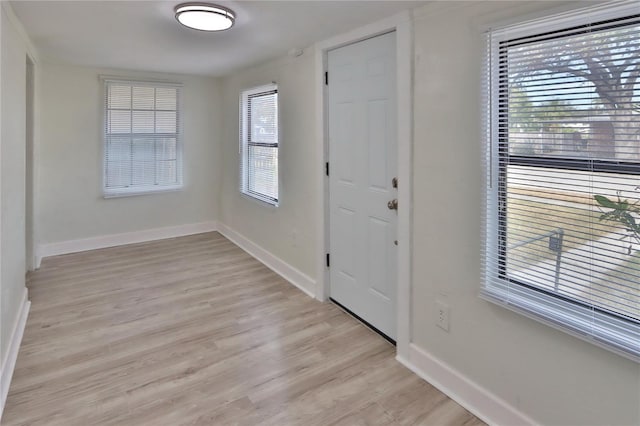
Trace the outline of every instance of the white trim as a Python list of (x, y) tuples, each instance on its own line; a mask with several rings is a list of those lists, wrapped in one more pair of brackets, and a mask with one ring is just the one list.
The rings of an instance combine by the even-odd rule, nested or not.
[(251, 132), (249, 128), (250, 119), (249, 114), (250, 107), (249, 102), (249, 98), (255, 95), (271, 92), (275, 92), (276, 138), (276, 155), (278, 160), (280, 156), (280, 130), (279, 95), (278, 83), (273, 82), (271, 83), (262, 85), (242, 90), (240, 96), (240, 123), (239, 146), (240, 163), (239, 167), (240, 175), (239, 179), (240, 183), (240, 193), (245, 197), (259, 201), (260, 203), (275, 207), (279, 207), (280, 197), (280, 168), (276, 166), (276, 181), (278, 196), (275, 200), (265, 194), (258, 192), (249, 190), (249, 181), (247, 172), (249, 168), (249, 138)]
[[(36, 227), (35, 223), (36, 211), (36, 184), (37, 180), (35, 167), (37, 162), (36, 155), (36, 131), (37, 123), (36, 106), (38, 100), (36, 96), (36, 79), (37, 67), (35, 62), (31, 55), (27, 53), (27, 60), (25, 66), (25, 78), (28, 89), (25, 94), (25, 103), (27, 110), (25, 117), (26, 130), (25, 135), (25, 193), (25, 258), (26, 272), (33, 271), (35, 268)], [(30, 212), (26, 207), (30, 203)], [(26, 237), (30, 231), (30, 238)]]
[[(38, 120), (39, 108), (38, 95), (39, 54), (32, 41), (9, 1), (0, 1), (0, 6), (12, 28), (23, 42), (26, 54), (34, 66), (34, 87), (33, 124), (34, 162), (37, 162), (38, 130)], [(34, 222), (32, 231), (33, 235), (32, 259), (25, 258), (26, 264), (29, 269), (33, 269), (37, 262), (35, 258), (35, 241), (37, 241), (37, 224)], [(33, 215), (36, 215), (37, 204), (36, 197), (37, 185), (35, 185), (39, 174), (35, 167), (33, 179), (35, 187), (33, 191)]]
[(31, 58), (34, 65), (34, 84), (35, 88), (34, 95), (34, 101), (33, 156), (33, 189), (32, 193), (33, 199), (33, 233), (31, 253), (33, 258), (27, 260), (32, 270), (38, 269), (39, 264), (37, 257), (37, 249), (40, 232), (40, 225), (36, 219), (38, 215), (40, 203), (40, 188), (38, 184), (41, 174), (40, 168), (36, 166), (39, 162), (39, 158), (41, 146), (41, 130), (39, 125), (41, 112), (41, 92), (40, 88), (42, 81), (42, 74), (41, 70), (42, 66), (38, 64)]
[[(488, 301), (637, 362), (640, 362), (640, 324), (595, 309), (588, 303), (581, 304), (565, 300), (556, 292), (544, 293), (511, 281), (499, 269), (499, 241), (501, 233), (499, 219), (503, 213), (499, 213), (501, 193), (509, 193), (509, 188), (501, 188), (497, 181), (509, 163), (503, 160), (498, 148), (500, 139), (499, 121), (501, 104), (498, 99), (498, 88), (501, 78), (502, 66), (499, 57), (501, 41), (531, 36), (534, 40), (549, 31), (560, 31), (570, 34), (576, 26), (596, 23), (637, 13), (638, 4), (623, 3), (606, 3), (607, 7), (598, 6), (546, 17), (514, 25), (487, 33), (488, 42), (484, 73), (490, 78), (485, 80), (483, 95), (485, 117), (483, 121), (490, 125), (490, 132), (485, 132), (484, 138), (485, 176), (483, 247), (482, 253), (483, 263), (482, 286), (480, 297)], [(602, 31), (601, 26), (592, 25), (591, 31)], [(590, 188), (584, 187), (581, 192), (588, 193)], [(577, 287), (583, 284), (573, 283)]]
[(407, 357), (397, 356), (397, 361), (431, 384), (479, 418), (490, 425), (536, 425), (533, 420), (502, 399), (487, 390), (444, 362), (412, 343), (409, 348)]
[(329, 295), (329, 277), (324, 258), (329, 246), (328, 205), (328, 180), (323, 170), (328, 157), (327, 122), (326, 88), (323, 76), (326, 69), (327, 51), (392, 31), (396, 31), (398, 131), (398, 199), (400, 207), (398, 214), (398, 238), (397, 311), (397, 354), (406, 357), (410, 341), (411, 313), (410, 293), (411, 289), (411, 255), (412, 251), (411, 228), (412, 204), (412, 162), (411, 158), (412, 146), (413, 118), (412, 92), (413, 84), (413, 50), (412, 15), (410, 11), (404, 11), (393, 16), (315, 44), (315, 67), (317, 109), (316, 130), (317, 158), (321, 159), (317, 166), (318, 211), (323, 212), (318, 218), (318, 279), (316, 289), (316, 299), (325, 300)]
[(411, 228), (413, 213), (413, 174), (412, 169), (413, 143), (413, 27), (411, 19), (407, 19), (396, 26), (397, 50), (397, 65), (398, 85), (397, 89), (398, 119), (398, 198), (400, 207), (398, 211), (398, 266), (397, 277), (398, 283), (396, 296), (397, 300), (397, 353), (402, 356), (407, 354), (411, 340), (411, 298), (413, 242)]
[(154, 186), (149, 186), (145, 187), (141, 186), (130, 188), (125, 188), (103, 189), (103, 199), (121, 198), (157, 194), (168, 192), (179, 192), (184, 190), (184, 185), (180, 184), (181, 185), (169, 186), (162, 186), (158, 187)]
[(2, 415), (16, 363), (26, 324), (31, 304), (28, 298), (28, 289), (24, 288), (21, 306), (13, 329), (7, 352), (2, 362), (0, 370), (0, 420)]
[(317, 226), (317, 261), (316, 266), (318, 279), (315, 292), (317, 300), (326, 301), (329, 296), (329, 280), (325, 257), (328, 249), (329, 229), (326, 223), (329, 212), (327, 200), (329, 195), (328, 188), (328, 178), (325, 171), (325, 163), (328, 159), (327, 143), (325, 135), (328, 134), (327, 124), (325, 118), (328, 114), (325, 96), (324, 74), (326, 70), (326, 51), (316, 44), (314, 48), (315, 73), (314, 78), (316, 85), (315, 92), (316, 106), (316, 156), (318, 164), (314, 174), (319, 177), (316, 181), (317, 204), (315, 210), (321, 213), (316, 216)]
[[(637, 14), (638, 8), (637, 0), (621, 0), (589, 5), (585, 7), (577, 7), (571, 4), (544, 10), (513, 18), (499, 22), (487, 23), (479, 27), (487, 31), (491, 29), (497, 32), (509, 33), (508, 38), (515, 38), (527, 36), (534, 33), (564, 30), (570, 27), (598, 21), (605, 21)], [(594, 20), (593, 15), (598, 15)]]
[[(400, 25), (409, 22), (412, 16), (410, 11), (404, 11), (390, 17), (333, 37), (315, 44), (316, 54), (325, 54), (327, 51), (351, 44), (395, 30)], [(400, 48), (406, 48), (403, 46), (397, 46)], [(322, 81), (317, 83), (323, 83)]]
[(180, 88), (184, 87), (184, 83), (180, 81), (161, 79), (145, 79), (129, 78), (125, 76), (101, 75), (97, 76), (101, 82), (106, 83), (112, 83), (130, 85), (144, 86), (151, 87), (175, 87)]
[[(101, 99), (102, 103), (102, 137), (102, 193), (104, 199), (144, 195), (164, 192), (179, 191), (183, 189), (184, 185), (183, 167), (184, 157), (184, 119), (183, 115), (184, 105), (183, 100), (184, 84), (180, 82), (159, 82), (151, 80), (143, 81), (125, 78), (109, 78), (105, 76), (98, 76), (102, 83)], [(136, 87), (150, 87), (154, 89), (161, 88), (171, 88), (175, 90), (176, 96), (176, 174), (177, 182), (173, 184), (136, 184), (132, 181), (131, 186), (126, 188), (118, 187), (109, 187), (107, 175), (108, 165), (108, 140), (110, 135), (107, 124), (109, 108), (108, 102), (110, 85), (123, 85), (130, 86), (132, 90)], [(156, 119), (157, 106), (154, 106), (154, 124)], [(159, 161), (156, 156), (154, 160), (155, 167)], [(127, 111), (133, 112), (133, 103)], [(152, 132), (153, 135), (163, 135), (163, 133)], [(134, 133), (123, 134), (133, 137)], [(133, 102), (133, 92), (130, 97)], [(170, 131), (167, 135), (174, 135)]]
[(52, 256), (79, 252), (136, 243), (152, 241), (196, 234), (215, 231), (217, 230), (217, 222), (213, 221), (199, 223), (182, 225), (144, 230), (125, 233), (106, 235), (83, 239), (64, 241), (55, 243), (43, 244), (38, 245), (37, 252), (37, 262), (39, 268), (42, 258)]
[(273, 271), (312, 298), (315, 296), (313, 291), (316, 286), (316, 282), (310, 277), (269, 252), (243, 235), (223, 224), (218, 224), (218, 232)]

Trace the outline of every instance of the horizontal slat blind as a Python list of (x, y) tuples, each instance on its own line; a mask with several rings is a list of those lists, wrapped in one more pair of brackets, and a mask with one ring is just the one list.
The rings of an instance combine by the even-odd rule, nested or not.
[(587, 336), (630, 356), (640, 358), (640, 15), (598, 21), (596, 16), (587, 14), (577, 17), (562, 30), (524, 34), (521, 28), (497, 31), (490, 36), (488, 53), (490, 74), (486, 78), (487, 105), (492, 114), (488, 121), (487, 170), (485, 273), (485, 295), (518, 307), (544, 320)]
[(278, 198), (278, 94), (276, 85), (270, 85), (245, 91), (242, 97), (242, 114), (243, 118), (242, 133), (242, 186), (241, 190), (246, 194), (276, 205)]
[(180, 146), (179, 86), (115, 80), (105, 80), (105, 173), (104, 186), (105, 194), (112, 195), (151, 191), (179, 187), (181, 183)]

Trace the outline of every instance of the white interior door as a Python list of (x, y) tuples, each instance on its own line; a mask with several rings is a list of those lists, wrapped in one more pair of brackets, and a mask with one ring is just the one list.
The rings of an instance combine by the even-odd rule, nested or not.
[(389, 208), (388, 203), (397, 198), (397, 190), (391, 183), (397, 175), (396, 40), (392, 32), (330, 51), (328, 55), (329, 158), (330, 248), (330, 297), (393, 340), (396, 336), (396, 287), (397, 251), (396, 245), (397, 211)]

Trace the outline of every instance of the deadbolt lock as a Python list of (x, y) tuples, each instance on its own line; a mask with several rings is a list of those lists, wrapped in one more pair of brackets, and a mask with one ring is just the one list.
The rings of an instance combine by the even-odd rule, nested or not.
[(398, 178), (396, 177), (395, 176), (392, 180), (392, 187), (397, 189), (398, 187)]

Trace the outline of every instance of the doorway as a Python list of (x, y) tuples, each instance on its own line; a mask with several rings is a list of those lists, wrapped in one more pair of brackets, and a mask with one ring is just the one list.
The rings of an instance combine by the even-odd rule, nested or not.
[(35, 269), (34, 243), (34, 139), (34, 114), (35, 92), (35, 83), (34, 62), (27, 55), (26, 62), (26, 117), (25, 121), (26, 125), (25, 134), (25, 248), (26, 272), (31, 271)]
[(394, 31), (331, 50), (327, 54), (327, 90), (329, 153), (329, 211), (330, 297), (391, 341), (396, 340), (397, 240), (398, 202), (396, 33)]

